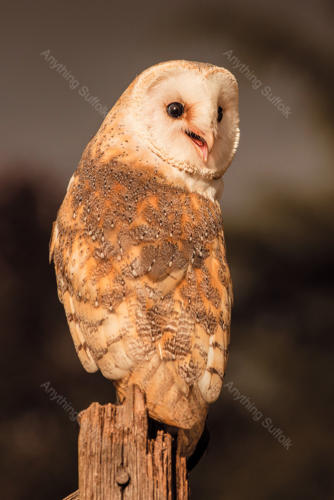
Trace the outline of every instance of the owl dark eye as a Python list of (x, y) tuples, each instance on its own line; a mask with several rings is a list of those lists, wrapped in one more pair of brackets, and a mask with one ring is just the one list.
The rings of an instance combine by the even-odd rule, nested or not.
[(221, 121), (223, 117), (223, 110), (221, 106), (218, 107), (218, 112), (217, 121), (220, 122), (221, 122)]
[(181, 103), (177, 102), (173, 102), (169, 104), (168, 104), (166, 109), (169, 116), (170, 116), (173, 118), (178, 118), (182, 115), (184, 111), (184, 107)]

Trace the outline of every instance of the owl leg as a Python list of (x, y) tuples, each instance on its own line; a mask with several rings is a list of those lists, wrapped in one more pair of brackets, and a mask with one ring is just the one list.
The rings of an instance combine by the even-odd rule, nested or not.
[(128, 376), (118, 380), (114, 380), (113, 383), (116, 389), (116, 404), (122, 404), (125, 400), (128, 389), (129, 385), (128, 387), (129, 376)]

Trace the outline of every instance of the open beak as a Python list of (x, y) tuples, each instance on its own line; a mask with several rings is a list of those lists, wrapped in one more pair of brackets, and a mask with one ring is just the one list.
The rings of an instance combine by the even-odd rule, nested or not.
[(191, 130), (186, 130), (185, 132), (190, 138), (194, 144), (201, 157), (205, 164), (206, 162), (207, 164), (208, 157), (213, 145), (213, 135), (209, 137), (207, 141), (200, 135)]

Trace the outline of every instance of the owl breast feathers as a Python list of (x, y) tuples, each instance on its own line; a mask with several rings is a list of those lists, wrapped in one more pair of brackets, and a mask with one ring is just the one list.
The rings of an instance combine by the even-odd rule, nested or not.
[[(177, 170), (162, 149), (152, 151), (149, 141), (146, 150), (143, 145), (151, 125), (147, 123), (142, 133), (137, 123), (138, 137), (125, 129), (133, 123), (126, 118), (134, 102), (138, 108), (139, 97), (130, 98), (137, 86), (130, 87), (109, 114), (96, 137), (89, 144), (71, 181), (54, 225), (49, 253), (55, 264), (59, 297), (64, 306), (70, 330), (78, 356), (87, 372), (100, 370), (105, 377), (114, 381), (119, 397), (124, 398), (128, 385), (136, 384), (144, 391), (150, 416), (166, 424), (181, 429), (185, 455), (191, 454), (202, 432), (207, 413), (208, 404), (216, 400), (221, 389), (228, 353), (232, 293), (230, 275), (226, 261), (222, 219), (219, 203), (213, 197), (202, 195), (200, 175), (207, 176), (208, 186), (219, 176), (219, 141), (226, 147), (235, 148), (238, 132), (232, 76), (225, 70), (206, 65), (191, 65), (199, 95), (208, 91), (203, 78), (212, 78), (213, 105), (207, 109), (211, 114), (203, 118), (201, 136), (193, 121), (199, 117), (202, 108), (187, 110), (186, 99), (167, 108), (166, 126), (174, 127), (173, 135), (168, 136), (172, 152), (174, 139), (189, 148), (199, 167), (193, 173), (187, 159), (179, 161)], [(226, 80), (230, 94), (219, 97), (218, 91)], [(161, 70), (148, 76), (161, 86)], [(156, 87), (145, 79), (139, 85), (154, 89), (157, 107)], [(171, 64), (165, 63), (172, 86)], [(181, 159), (183, 153), (181, 145), (174, 150)], [(175, 68), (184, 70), (188, 79), (188, 68), (178, 64)], [(167, 103), (174, 98), (168, 89)], [(217, 116), (217, 94), (221, 102)], [(165, 103), (160, 113), (164, 120)], [(141, 119), (133, 110), (133, 119)], [(226, 114), (222, 120), (222, 105)], [(212, 146), (214, 136), (218, 145)], [(158, 124), (161, 115), (154, 117)], [(203, 165), (212, 161), (210, 168)]]
[(218, 204), (199, 195), (170, 185), (164, 177), (144, 170), (133, 169), (115, 162), (95, 168), (89, 163), (81, 164), (72, 181), (55, 223), (51, 245), (57, 278), (59, 298), (63, 304), (76, 350), (85, 369), (91, 373), (99, 369), (106, 378), (116, 381), (120, 392), (130, 383), (136, 383), (145, 391), (149, 410), (152, 417), (173, 426), (189, 429), (205, 418), (208, 404), (219, 396), (227, 358), (229, 335), (231, 298), (231, 286), (229, 270), (226, 263), (221, 212)]

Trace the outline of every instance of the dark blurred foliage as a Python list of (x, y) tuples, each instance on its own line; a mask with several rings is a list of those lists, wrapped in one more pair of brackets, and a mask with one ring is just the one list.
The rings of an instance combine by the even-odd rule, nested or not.
[[(287, 198), (281, 193), (273, 193), (261, 210), (266, 215), (237, 227), (224, 220), (235, 293), (231, 352), (226, 380), (231, 381), (244, 394), (292, 440), (292, 448), (287, 452), (226, 389), (217, 403), (212, 406), (209, 419), (211, 439), (207, 452), (191, 475), (192, 499), (263, 500), (330, 499), (334, 496), (332, 435), (333, 415), (331, 374), (332, 370), (331, 350), (333, 346), (333, 240), (330, 236), (334, 211), (328, 199), (318, 200), (312, 204)], [(41, 386), (46, 381), (78, 411), (88, 406), (92, 401), (106, 402), (114, 399), (113, 385), (98, 374), (86, 374), (77, 359), (61, 305), (58, 301), (53, 267), (48, 264), (48, 244), (52, 222), (64, 194), (64, 187), (28, 165), (6, 169), (8, 173), (0, 179), (0, 272), (2, 361), (1, 466), (3, 477), (1, 497), (8, 499), (60, 499), (77, 488), (77, 442), (78, 426), (56, 402), (52, 401)]]

